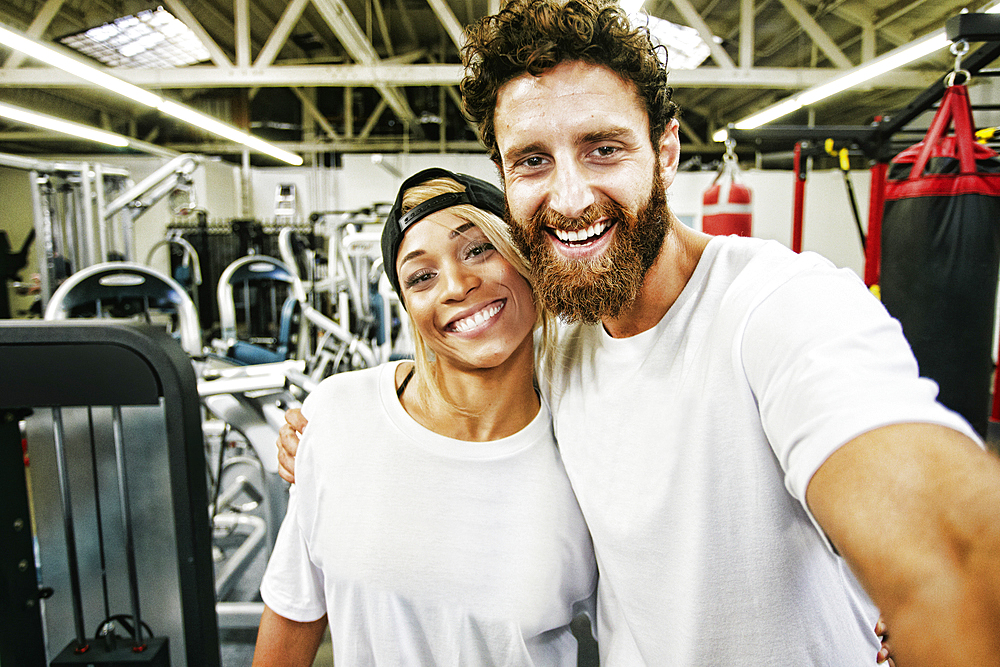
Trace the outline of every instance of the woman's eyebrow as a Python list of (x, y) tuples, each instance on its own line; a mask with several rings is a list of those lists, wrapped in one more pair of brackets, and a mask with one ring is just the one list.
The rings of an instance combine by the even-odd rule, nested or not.
[(455, 229), (450, 233), (449, 238), (453, 238), (464, 233), (471, 228), (476, 226), (471, 222), (467, 222)]
[(425, 254), (424, 250), (417, 249), (406, 254), (400, 261), (399, 263), (400, 267), (410, 260)]

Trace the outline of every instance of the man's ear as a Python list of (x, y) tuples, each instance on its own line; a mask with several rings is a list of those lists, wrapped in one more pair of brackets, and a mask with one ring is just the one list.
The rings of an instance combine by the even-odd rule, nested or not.
[(671, 186), (678, 168), (680, 157), (679, 124), (676, 119), (670, 119), (659, 141), (659, 156), (661, 172), (665, 189)]

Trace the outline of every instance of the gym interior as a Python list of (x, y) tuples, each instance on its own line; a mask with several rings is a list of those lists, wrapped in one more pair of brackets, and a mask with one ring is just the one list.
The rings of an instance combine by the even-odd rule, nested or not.
[[(286, 412), (328, 376), (413, 356), (409, 321), (383, 270), (378, 238), (402, 179), (422, 169), (438, 166), (500, 184), (497, 171), (459, 107), (461, 27), (499, 8), (499, 1), (170, 0), (166, 1), (17, 0), (0, 7), (0, 263), (0, 399), (2, 519), (0, 666), (145, 663), (216, 667), (250, 664), (262, 608), (259, 585), (288, 502), (289, 485), (279, 477), (275, 443)], [(680, 107), (681, 163), (667, 202), (682, 224), (707, 232), (772, 239), (798, 252), (814, 252), (857, 274), (902, 320), (923, 372), (941, 385), (941, 401), (967, 418), (994, 450), (1000, 406), (997, 378), (1000, 158), (995, 154), (1000, 92), (996, 79), (1000, 26), (988, 3), (965, 15), (959, 2), (897, 3), (646, 0), (646, 15), (678, 29), (662, 38), (672, 61), (670, 80)], [(913, 230), (890, 185), (906, 151), (922, 141), (956, 157), (959, 143), (988, 153), (973, 168), (990, 177), (985, 205), (952, 221), (949, 238)], [(191, 36), (165, 55), (132, 44), (147, 61), (139, 65), (84, 35), (134, 23), (149, 33), (169, 16)], [(918, 261), (966, 242), (974, 260), (956, 266)], [(579, 665), (597, 665), (596, 650), (583, 628)], [(882, 64), (917, 45), (921, 52), (864, 76), (866, 65)], [(691, 65), (672, 64), (690, 40), (700, 43)], [(315, 665), (332, 664), (328, 648), (321, 647)], [(147, 650), (111, 659), (137, 642)], [(965, 97), (944, 105), (948, 92), (958, 89)], [(814, 94), (830, 83), (837, 90), (828, 98)]]

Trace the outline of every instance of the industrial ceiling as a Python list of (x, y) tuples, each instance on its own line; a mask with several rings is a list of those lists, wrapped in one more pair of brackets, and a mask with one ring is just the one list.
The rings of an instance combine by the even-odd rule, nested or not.
[[(208, 52), (208, 60), (189, 66), (110, 70), (120, 78), (224, 120), (317, 163), (333, 163), (343, 152), (481, 152), (474, 130), (461, 116), (457, 86), (462, 74), (458, 51), (463, 26), (499, 8), (497, 0), (164, 0), (4, 0), (0, 5), (0, 24), (61, 48), (60, 38), (162, 6), (190, 27)], [(686, 155), (718, 155), (722, 147), (710, 139), (715, 130), (938, 29), (963, 9), (980, 10), (956, 0), (646, 0), (647, 14), (696, 29), (708, 43), (711, 55), (695, 70), (672, 69), (670, 80), (683, 111), (681, 122), (682, 149)], [(239, 158), (242, 147), (200, 131), (0, 46), (0, 101), (134, 137), (146, 151), (200, 152)], [(955, 58), (945, 48), (937, 54), (782, 119), (781, 124), (864, 125), (903, 106), (953, 67)], [(35, 155), (98, 151), (93, 144), (0, 119), (0, 152)], [(254, 165), (278, 165), (272, 158), (255, 156)]]

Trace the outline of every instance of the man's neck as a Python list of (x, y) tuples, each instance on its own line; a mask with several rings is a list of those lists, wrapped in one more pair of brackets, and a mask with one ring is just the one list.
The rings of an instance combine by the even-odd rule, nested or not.
[(711, 237), (688, 228), (674, 217), (669, 231), (657, 259), (647, 273), (638, 297), (618, 318), (605, 318), (602, 322), (607, 333), (616, 339), (637, 335), (656, 326), (675, 302), (690, 279), (707, 244)]

